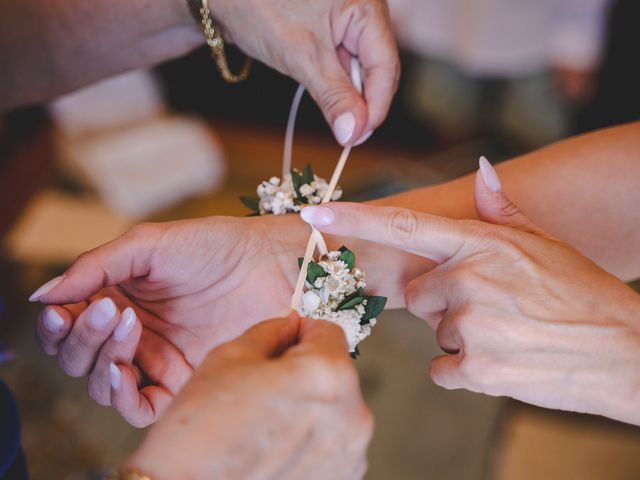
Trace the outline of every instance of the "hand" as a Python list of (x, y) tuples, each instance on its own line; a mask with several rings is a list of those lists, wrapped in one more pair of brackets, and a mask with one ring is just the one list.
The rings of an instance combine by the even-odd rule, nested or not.
[(505, 395), (539, 406), (598, 414), (640, 425), (638, 409), (640, 377), (637, 366), (640, 362), (640, 297), (621, 281), (601, 269), (570, 246), (551, 237), (531, 222), (502, 192), (497, 173), (486, 163), (476, 177), (476, 206), (481, 219), (500, 225), (468, 220), (451, 220), (394, 208), (372, 208), (358, 205), (340, 204), (305, 209), (302, 214), (324, 232), (375, 239), (381, 243), (433, 259), (439, 266), (411, 282), (407, 287), (406, 298), (408, 308), (435, 328), (439, 343), (447, 354), (432, 360), (431, 379), (445, 388), (463, 388), (496, 396)]
[[(361, 397), (357, 374), (347, 354), (347, 348), (341, 328), (327, 322), (305, 320), (293, 315), (288, 318), (269, 321), (254, 327), (241, 337), (211, 352), (159, 422), (153, 427), (141, 446), (127, 462), (126, 468), (149, 475), (155, 479), (200, 478), (249, 479), (360, 479), (366, 471), (366, 450), (372, 434), (372, 417)], [(126, 381), (135, 390), (135, 383), (127, 368), (114, 366), (117, 387), (110, 393), (115, 400)]]
[[(250, 56), (254, 57), (303, 84), (320, 107), (338, 142), (344, 145), (362, 142), (381, 124), (387, 113), (399, 80), (400, 64), (389, 17), (386, 0), (331, 0), (327, 1), (305, 0), (252, 0), (240, 2), (233, 0), (210, 0), (211, 10), (222, 26), (226, 35)], [(364, 100), (353, 86), (349, 76), (349, 60), (351, 56), (357, 56), (363, 68)]]
[(91, 396), (102, 405), (110, 405), (108, 365), (112, 362), (122, 362), (142, 382), (139, 397), (114, 406), (132, 425), (145, 426), (155, 421), (212, 347), (238, 336), (258, 321), (287, 312), (298, 268), (296, 259), (303, 253), (309, 228), (295, 217), (267, 218), (248, 219), (214, 218), (138, 226), (112, 242), (80, 256), (63, 276), (39, 291), (31, 298), (51, 305), (42, 312), (37, 323), (37, 336), (46, 354), (57, 355), (62, 369), (71, 376), (78, 377), (90, 374), (88, 385)]

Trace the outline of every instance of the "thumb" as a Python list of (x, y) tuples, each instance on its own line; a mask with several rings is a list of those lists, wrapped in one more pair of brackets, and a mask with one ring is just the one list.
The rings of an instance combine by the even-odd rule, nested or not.
[(160, 235), (153, 224), (142, 224), (132, 228), (122, 236), (104, 245), (80, 255), (63, 275), (48, 282), (37, 290), (28, 300), (35, 302), (42, 302), (48, 304), (67, 304), (81, 302), (105, 287), (116, 285), (128, 280), (148, 275), (151, 268), (151, 261), (157, 241)]
[(502, 190), (502, 184), (495, 169), (483, 155), (479, 161), (479, 169), (477, 172), (475, 182), (475, 205), (480, 220), (490, 223), (509, 227), (537, 235), (542, 236), (548, 236), (545, 232), (533, 223), (509, 198)]
[(337, 142), (343, 146), (352, 145), (360, 139), (368, 122), (368, 111), (365, 101), (342, 66), (337, 53), (333, 51), (326, 55), (319, 70), (322, 75), (316, 75), (307, 81), (305, 86), (322, 111), (326, 120), (331, 127)]

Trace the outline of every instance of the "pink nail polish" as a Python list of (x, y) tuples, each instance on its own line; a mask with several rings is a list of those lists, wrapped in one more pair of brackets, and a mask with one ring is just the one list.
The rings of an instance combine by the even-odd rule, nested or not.
[(301, 217), (305, 222), (315, 226), (327, 226), (332, 224), (335, 220), (335, 212), (330, 208), (322, 206), (313, 206), (302, 209), (301, 213)]
[(354, 114), (347, 112), (340, 115), (334, 122), (333, 127), (334, 134), (338, 142), (342, 145), (346, 145), (353, 136), (356, 124), (356, 120)]
[(58, 313), (55, 309), (50, 308), (45, 311), (44, 318), (43, 322), (45, 329), (52, 333), (58, 333), (64, 325), (64, 320)]
[(132, 331), (136, 321), (136, 316), (134, 310), (131, 308), (126, 308), (124, 311), (120, 322), (113, 333), (115, 340), (121, 342), (125, 340)]
[(115, 390), (119, 390), (121, 383), (121, 373), (119, 369), (114, 363), (110, 363), (109, 370), (109, 374), (111, 387)]
[(37, 302), (41, 297), (45, 295), (51, 291), (56, 287), (64, 280), (64, 276), (58, 276), (49, 281), (40, 287), (30, 296), (29, 301), (32, 302)]
[(485, 157), (481, 155), (479, 162), (479, 167), (482, 178), (485, 184), (492, 192), (497, 193), (501, 191), (502, 187), (501, 182), (495, 169)]
[(366, 142), (372, 135), (374, 132), (375, 131), (371, 130), (367, 132), (366, 132), (355, 142), (354, 146), (359, 146)]
[(116, 307), (113, 301), (109, 298), (103, 298), (92, 304), (89, 308), (88, 312), (90, 325), (98, 330), (102, 330), (109, 324), (116, 314)]

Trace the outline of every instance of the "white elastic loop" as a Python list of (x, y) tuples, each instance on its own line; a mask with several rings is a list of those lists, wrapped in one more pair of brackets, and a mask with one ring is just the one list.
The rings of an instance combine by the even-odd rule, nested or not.
[(292, 166), (292, 151), (294, 131), (298, 110), (305, 90), (304, 86), (299, 85), (294, 96), (288, 119), (285, 137), (284, 153), (283, 158), (282, 179), (283, 183), (286, 175), (290, 173)]
[[(326, 245), (319, 231), (312, 227), (312, 233), (309, 239), (294, 292), (291, 301), (291, 308), (297, 310), (299, 306), (305, 283), (308, 266), (311, 261), (319, 239), (321, 239), (323, 246), (319, 248), (322, 255), (322, 249), (326, 250)], [(322, 203), (330, 202), (334, 193), (351, 151), (351, 147), (347, 145), (344, 149), (337, 164), (332, 176), (327, 190), (322, 200)], [(362, 94), (363, 88), (361, 77), (360, 66), (357, 58), (351, 58), (351, 75), (352, 81), (356, 89)]]

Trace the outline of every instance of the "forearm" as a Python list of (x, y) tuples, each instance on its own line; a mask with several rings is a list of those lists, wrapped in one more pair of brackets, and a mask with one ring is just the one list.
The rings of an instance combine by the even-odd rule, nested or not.
[(0, 58), (3, 67), (0, 76), (0, 111), (14, 107), (44, 100), (127, 70), (146, 67), (183, 54), (202, 43), (203, 38), (189, 12), (185, 0), (144, 0), (112, 1), (52, 0), (45, 2), (34, 0), (24, 0), (17, 2), (4, 2), (0, 19)]
[[(604, 268), (624, 280), (636, 279), (640, 274), (640, 189), (637, 182), (640, 177), (640, 121), (570, 139), (501, 164), (497, 167), (505, 192), (534, 222), (557, 237), (573, 245)], [(440, 185), (407, 192), (373, 202), (380, 205), (392, 205), (454, 218), (476, 218), (473, 193), (474, 184), (473, 175)]]

